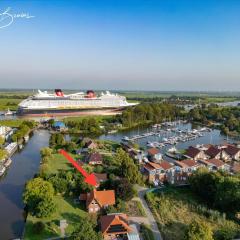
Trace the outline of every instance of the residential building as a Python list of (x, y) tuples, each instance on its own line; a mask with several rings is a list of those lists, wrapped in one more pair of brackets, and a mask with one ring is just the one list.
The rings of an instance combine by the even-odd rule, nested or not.
[(237, 147), (233, 145), (227, 145), (227, 146), (224, 150), (231, 158), (233, 160), (240, 161), (240, 148)]
[(192, 160), (207, 159), (207, 157), (203, 150), (201, 150), (195, 147), (191, 146), (187, 149), (187, 150), (185, 155), (189, 158), (194, 159)]
[(222, 161), (218, 159), (208, 159), (206, 160), (200, 160), (198, 161), (201, 165), (206, 167), (211, 171), (215, 171), (219, 170), (230, 171), (230, 165), (229, 165)]
[(149, 182), (155, 184), (153, 185), (158, 185), (163, 182), (166, 181), (168, 181), (167, 176), (168, 176), (167, 173), (171, 172), (169, 171), (174, 171), (175, 166), (166, 161), (162, 161), (159, 165), (159, 163), (148, 162), (143, 166), (143, 170), (146, 175), (147, 175), (148, 179)]
[(160, 162), (162, 159), (162, 155), (159, 150), (160, 149), (155, 148), (151, 148), (147, 150), (147, 154), (149, 155), (147, 155), (149, 160), (153, 162)]
[(96, 187), (99, 187), (101, 183), (107, 181), (108, 177), (107, 179), (107, 174), (105, 173), (93, 173), (95, 177), (97, 183)]
[(221, 159), (221, 149), (214, 146), (210, 146), (205, 152), (205, 153), (209, 159)]
[(101, 230), (104, 240), (109, 240), (124, 239), (128, 239), (127, 235), (133, 231), (128, 222), (128, 218), (126, 214), (107, 214), (109, 215), (101, 216), (100, 219)]
[(101, 165), (103, 161), (102, 155), (101, 154), (96, 152), (97, 153), (92, 153), (87, 156), (86, 161), (88, 164), (93, 165)]
[(96, 213), (103, 209), (113, 205), (115, 204), (115, 191), (113, 190), (111, 190), (97, 191), (95, 188), (92, 192), (84, 194), (81, 194), (79, 199), (83, 201), (86, 201), (86, 207), (89, 213)]

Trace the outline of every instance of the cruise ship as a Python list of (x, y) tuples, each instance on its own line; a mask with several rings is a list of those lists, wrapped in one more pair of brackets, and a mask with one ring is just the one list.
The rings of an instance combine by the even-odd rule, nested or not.
[(136, 105), (136, 103), (128, 103), (125, 97), (117, 94), (113, 94), (108, 91), (104, 93), (97, 95), (94, 91), (90, 90), (85, 93), (81, 92), (70, 94), (64, 94), (61, 89), (55, 89), (55, 93), (49, 93), (45, 91), (38, 90), (38, 93), (22, 101), (19, 105), (17, 113), (19, 115), (42, 116), (57, 116), (91, 114), (100, 114), (104, 115), (117, 114), (122, 110), (127, 107)]

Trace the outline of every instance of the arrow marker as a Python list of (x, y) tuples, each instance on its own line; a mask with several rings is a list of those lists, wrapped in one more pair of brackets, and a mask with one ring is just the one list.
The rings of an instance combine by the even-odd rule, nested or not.
[(66, 151), (62, 150), (59, 151), (59, 152), (80, 172), (83, 176), (85, 178), (85, 182), (95, 187), (97, 184), (95, 176), (93, 173), (89, 174), (79, 165), (78, 164)]

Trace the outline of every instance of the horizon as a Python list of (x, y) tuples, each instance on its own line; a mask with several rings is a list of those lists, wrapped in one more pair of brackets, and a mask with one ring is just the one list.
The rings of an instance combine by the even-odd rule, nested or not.
[(199, 1), (182, 0), (160, 1), (129, 0), (115, 1), (104, 0), (100, 2), (95, 0), (90, 2), (82, 1), (75, 1), (67, 2), (54, 0), (48, 3), (41, 1), (12, 1), (6, 0), (0, 2), (0, 15), (10, 7), (9, 13), (16, 14), (23, 13), (27, 15), (15, 19), (10, 25), (2, 27), (5, 20), (0, 22), (2, 64), (0, 65), (1, 87), (6, 88), (15, 88), (46, 89), (62, 88), (67, 89), (108, 89), (116, 91), (205, 92), (240, 92), (240, 70), (238, 64), (240, 60), (239, 51), (240, 34), (238, 29), (240, 21), (240, 2), (234, 0), (228, 1), (207, 0)]

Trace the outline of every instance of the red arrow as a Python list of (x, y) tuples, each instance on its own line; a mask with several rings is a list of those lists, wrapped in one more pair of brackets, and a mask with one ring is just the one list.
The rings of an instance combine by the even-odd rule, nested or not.
[(59, 151), (59, 152), (80, 172), (84, 177), (85, 178), (85, 182), (95, 187), (97, 184), (96, 179), (94, 174), (90, 174), (90, 175), (79, 165), (78, 164), (66, 151), (62, 150)]

